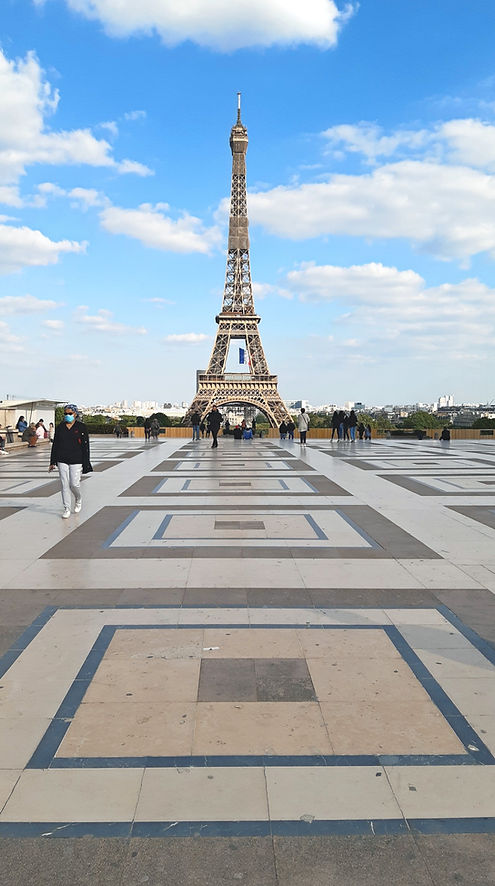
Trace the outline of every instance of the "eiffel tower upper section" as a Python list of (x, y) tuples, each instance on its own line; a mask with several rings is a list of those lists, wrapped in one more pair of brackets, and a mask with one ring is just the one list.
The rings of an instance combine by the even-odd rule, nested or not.
[[(198, 389), (188, 414), (197, 411), (204, 415), (214, 403), (218, 406), (228, 404), (252, 405), (264, 412), (274, 427), (290, 417), (277, 389), (277, 377), (270, 374), (262, 345), (258, 327), (261, 318), (255, 312), (251, 280), (246, 185), (246, 155), (248, 144), (247, 130), (241, 121), (240, 98), (238, 93), (237, 120), (231, 131), (230, 144), (232, 155), (232, 178), (227, 261), (224, 293), (221, 313), (216, 317), (218, 327), (208, 369), (198, 377)], [(233, 340), (242, 340), (246, 344), (248, 372), (241, 373), (225, 372), (230, 345)]]

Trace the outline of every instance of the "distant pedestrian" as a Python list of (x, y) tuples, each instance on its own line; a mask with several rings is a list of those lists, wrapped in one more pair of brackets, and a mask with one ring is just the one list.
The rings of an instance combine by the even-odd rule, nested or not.
[(62, 498), (64, 509), (62, 516), (65, 519), (70, 517), (71, 511), (71, 492), (75, 495), (74, 513), (80, 512), (82, 504), (80, 484), (82, 475), (93, 471), (90, 461), (89, 439), (86, 425), (77, 419), (78, 411), (76, 404), (67, 404), (64, 408), (64, 419), (56, 428), (51, 453), (49, 471), (53, 471), (57, 466), (62, 486)]
[(4, 456), (8, 455), (7, 454), (5, 450), (5, 439), (0, 433), (0, 455)]
[(282, 421), (279, 427), (280, 438), (281, 440), (285, 440), (286, 439), (287, 431), (287, 426), (285, 422), (286, 421)]
[(357, 417), (354, 410), (351, 410), (349, 417), (349, 429), (351, 442), (355, 442), (355, 437), (357, 422)]
[(310, 422), (309, 416), (307, 414), (305, 408), (301, 408), (300, 413), (298, 417), (298, 427), (300, 438), (300, 444), (306, 444), (306, 435), (309, 428)]
[(204, 438), (206, 426), (204, 421), (201, 421), (199, 428), (201, 433), (201, 437)]
[(440, 441), (449, 442), (450, 442), (451, 438), (450, 430), (446, 427), (444, 427), (440, 436)]
[(150, 440), (151, 436), (151, 420), (148, 416), (144, 421), (144, 431), (145, 441), (146, 441)]
[(335, 409), (332, 416), (331, 424), (332, 432), (331, 436), (331, 440), (333, 440), (335, 435), (338, 439), (338, 432), (340, 420), (340, 413)]
[(212, 448), (217, 448), (218, 446), (217, 438), (219, 430), (223, 420), (222, 415), (219, 411), (216, 405), (214, 405), (208, 417), (208, 422), (212, 435), (213, 439)]
[(55, 423), (51, 422), (49, 424), (49, 428), (48, 433), (50, 442), (53, 442), (55, 430), (54, 424)]
[(48, 437), (48, 433), (45, 427), (42, 419), (39, 419), (36, 425), (36, 433), (38, 440), (42, 440)]
[(224, 429), (223, 433), (227, 436), (230, 432), (230, 423), (228, 419), (226, 419), (224, 425)]
[(365, 426), (363, 422), (361, 421), (358, 426), (357, 428), (360, 440), (364, 440), (363, 439), (365, 432)]
[(291, 417), (291, 419), (287, 424), (287, 429), (288, 439), (294, 441), (294, 437), (295, 425)]
[(158, 421), (158, 419), (154, 418), (151, 423), (150, 427), (150, 431), (152, 439), (155, 441), (158, 439), (160, 431), (160, 425)]
[(257, 418), (253, 417), (252, 422), (252, 426), (253, 436), (255, 436), (256, 432), (256, 419)]
[(195, 440), (199, 440), (201, 416), (196, 410), (191, 416), (191, 422), (193, 433), (193, 438), (192, 436), (193, 441)]
[(114, 428), (114, 433), (117, 439), (120, 439), (122, 432), (121, 426), (118, 423)]
[(372, 431), (371, 427), (368, 423), (365, 427), (365, 432), (364, 437), (365, 441), (367, 441), (371, 440), (372, 435)]
[(344, 431), (345, 413), (342, 409), (338, 413), (338, 439), (339, 441), (344, 439)]

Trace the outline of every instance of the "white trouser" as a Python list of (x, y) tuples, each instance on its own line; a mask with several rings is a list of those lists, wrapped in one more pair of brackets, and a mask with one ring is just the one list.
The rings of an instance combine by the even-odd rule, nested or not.
[(62, 487), (61, 491), (64, 508), (71, 510), (71, 489), (77, 502), (81, 499), (81, 491), (80, 487), (82, 468), (82, 464), (69, 464), (59, 462), (57, 465)]

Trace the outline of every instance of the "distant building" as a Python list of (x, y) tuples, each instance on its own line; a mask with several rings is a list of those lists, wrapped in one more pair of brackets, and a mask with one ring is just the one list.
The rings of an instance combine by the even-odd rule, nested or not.
[(64, 402), (62, 399), (55, 400), (40, 398), (34, 398), (32, 399), (10, 399), (0, 401), (0, 427), (5, 428), (9, 427), (14, 428), (21, 415), (23, 415), (28, 423), (36, 422), (42, 418), (47, 429), (50, 422), (55, 422), (55, 409), (57, 405)]

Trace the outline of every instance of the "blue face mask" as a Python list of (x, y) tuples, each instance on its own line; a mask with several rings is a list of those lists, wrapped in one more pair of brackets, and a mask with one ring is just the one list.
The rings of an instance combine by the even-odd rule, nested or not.
[(71, 423), (75, 420), (75, 417), (76, 416), (67, 414), (68, 415), (64, 415), (64, 419), (66, 423), (70, 424)]

